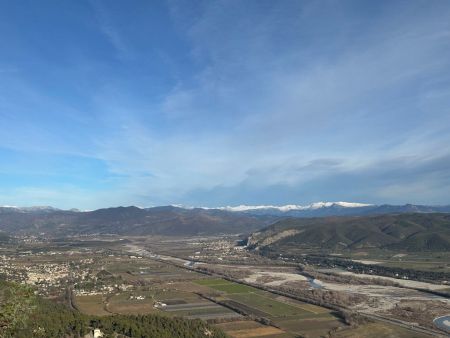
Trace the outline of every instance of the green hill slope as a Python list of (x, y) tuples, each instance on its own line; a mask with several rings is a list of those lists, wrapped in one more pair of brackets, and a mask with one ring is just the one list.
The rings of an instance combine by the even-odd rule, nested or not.
[(275, 249), (304, 248), (316, 249), (349, 250), (367, 248), (381, 248), (410, 251), (450, 251), (450, 214), (409, 214), (387, 215), (348, 217), (338, 217), (282, 220), (258, 232), (253, 233), (249, 238), (248, 243), (250, 247), (255, 248), (271, 247)]

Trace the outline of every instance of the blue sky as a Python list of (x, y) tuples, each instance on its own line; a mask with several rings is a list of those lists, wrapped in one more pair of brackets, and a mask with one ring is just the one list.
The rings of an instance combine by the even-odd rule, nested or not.
[(304, 203), (339, 200), (374, 203), (397, 203), (450, 204), (450, 2), (445, 0), (403, 1), (131, 1), (55, 1), (0, 1), (0, 205), (52, 205), (57, 207), (90, 209), (109, 206), (179, 204), (201, 206)]

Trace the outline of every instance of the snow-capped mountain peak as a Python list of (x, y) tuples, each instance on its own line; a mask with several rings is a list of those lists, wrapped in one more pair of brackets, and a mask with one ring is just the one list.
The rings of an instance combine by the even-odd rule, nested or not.
[(60, 209), (49, 206), (38, 206), (24, 207), (5, 205), (1, 206), (0, 207), (5, 208), (13, 209), (18, 211), (25, 212), (47, 212), (60, 210)]
[(318, 202), (312, 203), (308, 205), (298, 205), (292, 204), (279, 206), (273, 205), (243, 205), (233, 206), (219, 207), (215, 209), (217, 209), (238, 212), (257, 210), (274, 209), (284, 212), (299, 210), (314, 210), (324, 208), (334, 207), (351, 208), (365, 207), (372, 206), (372, 204), (359, 203), (347, 202), (340, 201), (338, 202)]

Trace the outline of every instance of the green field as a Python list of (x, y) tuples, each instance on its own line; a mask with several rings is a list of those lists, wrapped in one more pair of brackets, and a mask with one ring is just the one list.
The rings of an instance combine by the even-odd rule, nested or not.
[(330, 313), (330, 310), (326, 308), (315, 305), (302, 302), (299, 301), (289, 300), (278, 299), (279, 297), (276, 298), (281, 302), (286, 303), (287, 303), (300, 308), (309, 312), (311, 312), (315, 314), (319, 314)]
[(225, 292), (228, 294), (241, 293), (258, 292), (261, 290), (242, 284), (240, 284), (225, 280), (221, 279), (200, 279), (193, 282), (199, 285), (207, 286), (215, 290)]
[(211, 288), (220, 291), (226, 292), (228, 294), (244, 294), (248, 293), (261, 292), (257, 289), (246, 285), (238, 284), (236, 284), (232, 283), (234, 284), (229, 284), (213, 285), (209, 287)]
[(224, 307), (217, 306), (219, 307), (209, 308), (211, 307), (205, 308), (201, 308), (186, 310), (182, 310), (172, 311), (168, 312), (172, 315), (179, 316), (190, 316), (207, 315), (212, 315), (217, 314), (217, 315), (229, 313), (233, 313), (234, 312)]
[(314, 312), (311, 312), (301, 308), (288, 304), (280, 302), (266, 296), (252, 293), (246, 293), (248, 294), (230, 295), (229, 297), (231, 299), (249, 306), (266, 313), (271, 316), (275, 317), (280, 316), (286, 317), (293, 316), (301, 316), (302, 318), (306, 317), (317, 316)]
[(286, 330), (295, 332), (300, 331), (305, 331), (321, 329), (326, 329), (330, 330), (334, 327), (339, 326), (339, 324), (336, 320), (336, 318), (329, 314), (320, 316), (316, 316), (309, 318), (299, 318), (282, 320), (278, 320), (277, 323), (279, 326)]
[[(253, 287), (220, 279), (205, 279), (195, 281), (195, 283), (208, 287), (215, 290), (227, 293), (219, 299), (230, 306), (246, 313), (259, 317), (264, 317), (271, 320), (278, 327), (283, 331), (274, 333), (273, 337), (280, 337), (292, 335), (306, 335), (312, 337), (318, 337), (326, 335), (331, 330), (338, 327), (342, 327), (343, 323), (338, 320), (329, 310), (321, 307), (287, 299)], [(251, 330), (243, 329), (234, 331), (231, 327), (228, 332), (233, 337), (256, 337), (263, 334), (266, 338), (272, 336), (271, 332), (264, 332), (263, 328)]]
[(235, 284), (232, 282), (228, 281), (224, 279), (198, 279), (193, 282), (199, 285), (208, 286), (218, 285), (229, 284)]

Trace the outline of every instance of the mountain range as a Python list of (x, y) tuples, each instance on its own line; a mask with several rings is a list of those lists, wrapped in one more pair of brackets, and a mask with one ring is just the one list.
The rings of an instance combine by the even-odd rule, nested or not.
[(276, 206), (268, 205), (252, 206), (242, 205), (234, 207), (221, 207), (217, 209), (256, 215), (267, 215), (287, 217), (313, 217), (336, 216), (346, 216), (387, 214), (398, 213), (433, 213), (437, 212), (446, 213), (450, 212), (450, 205), (444, 206), (432, 206), (408, 204), (402, 205), (394, 205), (384, 204), (380, 205), (360, 203), (344, 202), (317, 202), (305, 206), (301, 205), (292, 205)]
[(81, 211), (77, 209), (63, 210), (48, 206), (24, 207), (5, 206), (0, 208), (0, 230), (4, 235), (35, 234), (44, 234), (54, 236), (61, 236), (85, 234), (151, 235), (177, 235), (181, 236), (250, 233), (286, 218), (324, 217), (333, 216), (359, 216), (385, 214), (418, 213), (450, 212), (450, 206), (427, 206), (407, 204), (402, 206), (388, 205), (378, 205), (344, 202), (318, 202), (306, 206), (296, 205), (274, 206), (247, 206), (208, 208), (197, 208), (174, 206), (165, 206), (146, 208), (141, 208), (133, 206), (108, 208), (91, 211)]
[(197, 208), (193, 209), (187, 209), (170, 206), (166, 206), (150, 208), (140, 208), (132, 206), (126, 207), (107, 208), (90, 211), (63, 210), (47, 207), (20, 208), (14, 207), (0, 207), (0, 229), (4, 234), (17, 235), (35, 235), (40, 234), (55, 237), (73, 235), (98, 234), (138, 235), (177, 235), (181, 236), (249, 233), (274, 222), (277, 218), (273, 216), (262, 216), (230, 212), (216, 209), (209, 210)]
[(305, 249), (353, 250), (368, 249), (372, 248), (411, 251), (450, 251), (450, 214), (438, 213), (406, 213), (404, 214), (394, 214), (359, 216), (348, 216), (316, 218), (293, 218), (281, 220), (259, 231), (253, 233), (248, 239), (248, 247), (260, 250), (266, 249), (282, 253), (301, 251)]
[[(317, 202), (306, 205), (291, 204), (278, 206), (274, 205), (246, 205), (215, 207), (192, 207), (180, 205), (174, 205), (144, 208), (142, 207), (135, 207), (139, 209), (149, 210), (159, 208), (167, 208), (172, 207), (180, 209), (193, 210), (203, 209), (204, 210), (218, 210), (236, 213), (242, 213), (256, 215), (267, 215), (289, 217), (316, 217), (346, 215), (364, 215), (375, 214), (398, 213), (431, 213), (435, 212), (450, 213), (450, 205), (436, 206), (409, 204), (400, 205), (380, 204), (382, 205), (340, 201), (338, 202)], [(0, 209), (5, 209), (14, 210), (21, 212), (46, 213), (60, 211), (88, 212), (93, 210), (83, 211), (75, 208), (68, 210), (64, 210), (49, 206), (34, 206), (28, 207), (6, 206), (0, 206)], [(111, 210), (115, 208), (107, 208)]]

